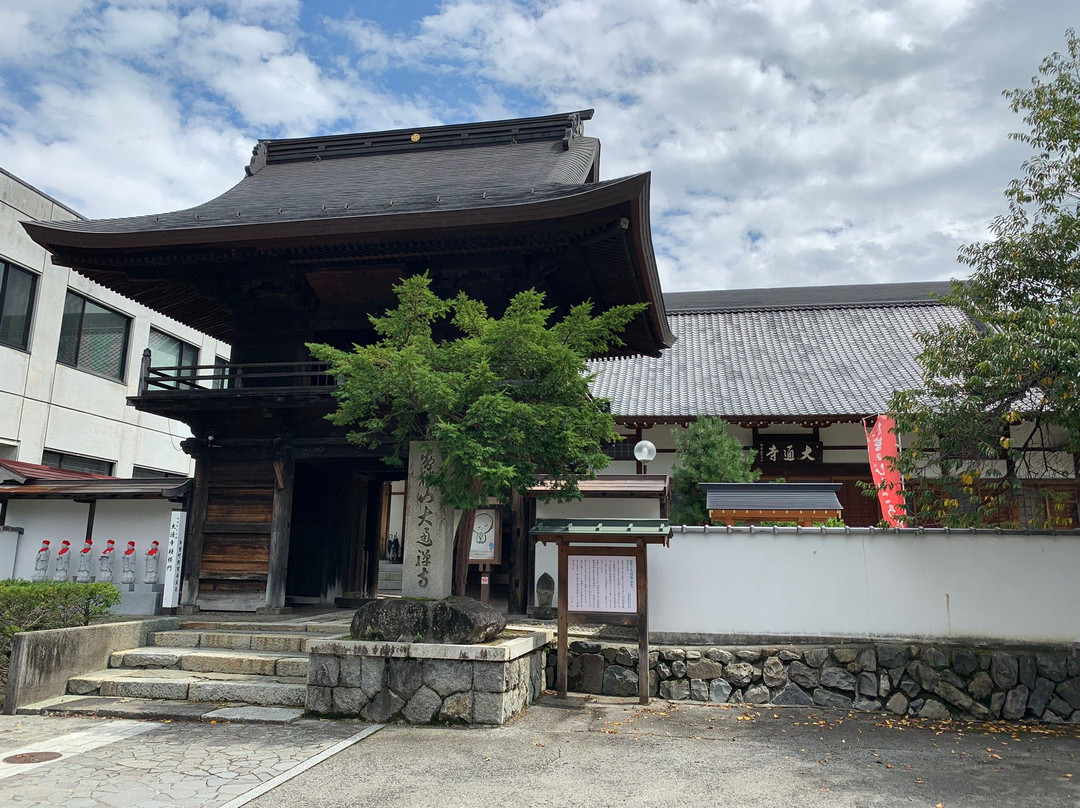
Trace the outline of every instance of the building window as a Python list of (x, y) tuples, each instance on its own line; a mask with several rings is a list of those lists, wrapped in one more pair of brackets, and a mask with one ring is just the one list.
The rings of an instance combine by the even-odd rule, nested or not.
[[(198, 362), (198, 348), (169, 335), (152, 328), (150, 329), (148, 346), (151, 352), (151, 366), (159, 368), (180, 368), (180, 370), (170, 371), (167, 375), (178, 379), (192, 376), (195, 372), (194, 367)], [(179, 382), (174, 382), (167, 385), (174, 388), (179, 387)]]
[(226, 378), (229, 369), (227, 360), (220, 357), (215, 357), (213, 373), (215, 377), (212, 381), (212, 389), (224, 389), (230, 386), (230, 381)]
[(185, 479), (187, 475), (173, 472), (168, 472), (144, 467), (134, 466), (132, 473), (132, 479)]
[(0, 260), (0, 343), (25, 350), (28, 346), (37, 277), (32, 273)]
[(617, 442), (605, 443), (603, 446), (605, 453), (613, 460), (635, 460), (634, 451), (635, 442), (632, 436), (627, 436), (622, 440)]
[(110, 461), (91, 458), (48, 450), (42, 453), (41, 464), (49, 467), (66, 470), (111, 476), (113, 472), (114, 463)]
[(81, 296), (69, 291), (65, 303), (57, 362), (117, 380), (122, 380), (125, 368), (130, 319), (114, 311), (105, 308)]

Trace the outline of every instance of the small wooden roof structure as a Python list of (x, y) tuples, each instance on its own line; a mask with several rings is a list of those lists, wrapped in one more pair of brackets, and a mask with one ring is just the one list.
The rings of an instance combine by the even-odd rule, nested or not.
[[(663, 474), (623, 475), (612, 474), (600, 476), (591, 480), (582, 480), (577, 484), (583, 498), (638, 498), (659, 499), (665, 502), (669, 497), (669, 478)], [(533, 498), (541, 498), (550, 493), (552, 488), (550, 482), (542, 478), (529, 490), (528, 497)]]
[(804, 528), (831, 518), (840, 518), (842, 509), (836, 493), (843, 487), (841, 483), (796, 483), (701, 483), (700, 487), (706, 491), (706, 505), (713, 524), (733, 525), (738, 522), (758, 523), (764, 521), (792, 521)]
[(560, 543), (570, 542), (592, 544), (667, 544), (672, 533), (668, 519), (602, 519), (584, 518), (566, 519), (544, 518), (538, 520), (529, 533), (533, 538), (544, 543), (552, 539)]
[(137, 479), (118, 478), (90, 473), (58, 469), (42, 465), (0, 459), (0, 504), (12, 499), (64, 499), (87, 503), (103, 499), (165, 499), (181, 502), (191, 487), (191, 479), (182, 477)]

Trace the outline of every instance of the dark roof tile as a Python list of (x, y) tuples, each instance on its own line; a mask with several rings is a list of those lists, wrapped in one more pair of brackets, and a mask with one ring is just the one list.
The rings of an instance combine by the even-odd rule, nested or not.
[[(894, 390), (919, 386), (922, 372), (915, 358), (920, 348), (914, 334), (936, 328), (939, 323), (959, 323), (965, 318), (957, 309), (930, 302), (910, 302), (917, 284), (892, 284), (874, 288), (879, 300), (893, 298), (894, 302), (857, 302), (868, 290), (856, 287), (843, 296), (835, 287), (796, 290), (805, 304), (783, 304), (793, 296), (793, 290), (777, 289), (774, 300), (755, 290), (763, 305), (753, 308), (726, 308), (727, 301), (747, 299), (736, 292), (684, 293), (699, 296), (694, 308), (679, 310), (679, 295), (665, 295), (671, 329), (678, 341), (659, 358), (631, 357), (591, 361), (593, 395), (610, 399), (612, 412), (618, 416), (683, 417), (714, 415), (732, 418), (811, 416), (862, 416), (882, 413)], [(712, 295), (712, 310), (697, 310), (701, 302)], [(831, 302), (814, 306), (809, 301), (826, 299)]]

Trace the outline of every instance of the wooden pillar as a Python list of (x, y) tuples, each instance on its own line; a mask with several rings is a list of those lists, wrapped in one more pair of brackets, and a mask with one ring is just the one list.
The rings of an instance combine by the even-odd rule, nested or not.
[(266, 588), (266, 596), (265, 605), (256, 611), (275, 612), (284, 609), (291, 524), (292, 503), (294, 490), (295, 464), (291, 452), (287, 452), (285, 457), (273, 460), (275, 485), (270, 532), (269, 561)]
[(344, 539), (342, 587), (344, 595), (367, 597), (365, 590), (364, 553), (365, 532), (370, 504), (366, 477), (355, 473), (351, 475), (348, 497), (348, 506), (349, 522)]
[(648, 547), (643, 540), (639, 540), (637, 547), (637, 568), (636, 589), (638, 632), (638, 648), (639, 662), (638, 666), (639, 684), (639, 704), (648, 705), (650, 696), (649, 637), (647, 591), (647, 569)]
[(568, 689), (568, 587), (566, 583), (568, 579), (568, 567), (567, 548), (560, 539), (558, 546), (558, 612), (557, 645), (556, 690), (559, 697), (566, 698)]
[(378, 575), (380, 551), (381, 531), (383, 520), (382, 508), (383, 498), (383, 484), (376, 480), (366, 481), (367, 489), (367, 513), (365, 521), (362, 549), (363, 555), (363, 592), (365, 597), (378, 597)]
[(508, 614), (527, 614), (529, 588), (528, 562), (531, 549), (528, 534), (528, 516), (526, 506), (529, 501), (520, 495), (515, 493), (512, 500), (512, 523), (510, 559), (510, 586), (508, 600)]
[(85, 535), (85, 542), (88, 543), (92, 542), (96, 510), (97, 500), (91, 500), (88, 504), (88, 511)]
[(182, 593), (179, 603), (179, 611), (184, 612), (196, 611), (198, 607), (199, 584), (204, 538), (204, 524), (207, 512), (208, 492), (211, 470), (211, 452), (194, 441), (186, 441), (181, 445), (187, 453), (195, 457), (196, 463), (194, 478), (194, 486), (187, 523), (187, 537), (185, 542), (181, 583)]

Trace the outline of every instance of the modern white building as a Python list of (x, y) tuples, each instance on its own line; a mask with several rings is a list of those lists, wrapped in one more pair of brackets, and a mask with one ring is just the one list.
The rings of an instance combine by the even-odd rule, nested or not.
[(0, 458), (123, 477), (189, 476), (194, 462), (180, 449), (180, 442), (190, 434), (185, 424), (128, 407), (126, 398), (137, 393), (142, 350), (151, 347), (155, 364), (212, 364), (229, 356), (229, 346), (108, 290), (68, 268), (52, 264), (48, 253), (29, 238), (20, 223), (27, 220), (81, 220), (79, 214), (0, 168)]

